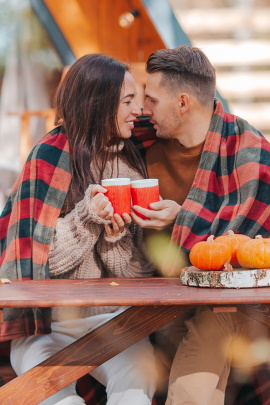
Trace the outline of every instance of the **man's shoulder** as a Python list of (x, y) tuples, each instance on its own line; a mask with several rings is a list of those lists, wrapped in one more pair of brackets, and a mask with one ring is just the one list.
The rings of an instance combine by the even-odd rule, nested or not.
[(224, 116), (224, 123), (226, 123), (226, 125), (223, 130), (224, 134), (222, 135), (243, 135), (246, 137), (263, 137), (263, 134), (257, 129), (246, 119), (234, 114), (229, 113), (225, 113)]

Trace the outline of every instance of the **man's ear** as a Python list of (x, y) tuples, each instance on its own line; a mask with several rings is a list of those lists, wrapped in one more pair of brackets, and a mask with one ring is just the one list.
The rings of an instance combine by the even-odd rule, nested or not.
[(189, 110), (190, 106), (190, 98), (188, 94), (186, 93), (182, 93), (178, 96), (178, 100), (180, 111), (183, 114)]

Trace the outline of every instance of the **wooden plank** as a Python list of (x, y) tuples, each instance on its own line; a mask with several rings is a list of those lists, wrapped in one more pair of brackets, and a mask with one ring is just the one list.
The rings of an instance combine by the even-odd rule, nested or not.
[(89, 53), (101, 52), (98, 36), (98, 26), (99, 22), (97, 18), (97, 13), (96, 6), (97, 0), (91, 1), (91, 6), (86, 9), (81, 7), (81, 3), (86, 3), (86, 0), (69, 0), (68, 6), (66, 0), (44, 0), (44, 2), (48, 8), (51, 14), (70, 47), (77, 58)]
[(238, 306), (238, 310), (244, 313), (259, 322), (269, 327), (270, 329), (270, 310), (269, 305), (261, 304), (255, 304), (253, 305), (240, 305)]
[(200, 287), (225, 288), (243, 288), (262, 287), (266, 287), (270, 286), (270, 269), (241, 269), (243, 268), (234, 269), (231, 271), (212, 271), (200, 270), (193, 266), (182, 269), (181, 274), (181, 280), (184, 285)]
[(192, 308), (189, 306), (149, 306), (147, 307), (132, 307), (105, 324), (85, 336), (42, 363), (8, 383), (0, 389), (0, 401), (1, 405), (36, 405), (64, 387), (71, 383), (132, 345), (161, 327), (176, 317)]
[(108, 54), (127, 63), (132, 62), (145, 62), (150, 53), (154, 52), (156, 49), (165, 48), (165, 45), (151, 20), (145, 7), (141, 0), (133, 0), (132, 5), (132, 9), (138, 9), (140, 14), (131, 27), (127, 29), (120, 27), (118, 20), (120, 15), (131, 10), (131, 6), (128, 2), (121, 0), (114, 0), (113, 5), (111, 0), (74, 0), (69, 0), (68, 7), (66, 0), (43, 0), (77, 59), (86, 53), (103, 52)]
[(266, 303), (270, 303), (270, 287), (263, 288), (231, 289), (200, 288), (181, 285), (180, 278), (173, 278), (155, 277), (153, 278), (143, 278), (79, 279), (75, 280), (69, 279), (41, 280), (12, 280), (11, 284), (0, 285), (0, 308), (9, 307), (38, 307), (73, 306), (126, 305), (213, 305), (217, 306), (222, 305), (253, 304)]
[[(99, 34), (98, 38), (100, 45), (100, 49), (105, 52), (126, 63), (133, 62), (145, 62), (150, 54), (156, 50), (161, 48), (165, 48), (165, 44), (160, 37), (149, 16), (141, 0), (133, 0), (132, 4), (132, 8), (139, 11), (139, 16), (135, 18), (133, 24), (128, 28), (121, 28), (118, 22), (121, 14), (131, 11), (130, 5), (128, 3), (121, 0), (114, 0), (113, 8), (111, 4), (111, 0), (104, 0), (103, 2), (99, 2)], [(112, 41), (112, 32), (115, 38)]]
[[(99, 22), (100, 30), (99, 35), (100, 47), (102, 51), (111, 55), (118, 59), (120, 59), (125, 62), (130, 61), (130, 43), (129, 39), (130, 31), (134, 32), (134, 24), (137, 26), (137, 21), (134, 21), (134, 23), (129, 29), (124, 29), (119, 26), (118, 21), (119, 16), (124, 13), (130, 11), (128, 4), (120, 0), (114, 0), (114, 4), (112, 8), (110, 0), (104, 0), (103, 2), (99, 2)], [(112, 32), (113, 34), (113, 41), (112, 38)]]
[(131, 48), (129, 56), (131, 61), (136, 62), (146, 62), (149, 55), (159, 49), (167, 48), (163, 40), (159, 34), (149, 15), (147, 10), (142, 0), (133, 0), (133, 7), (139, 11), (140, 15), (136, 19), (133, 27), (129, 31), (129, 44)]
[(233, 312), (237, 312), (237, 307), (233, 306), (215, 306), (217, 307), (213, 307), (213, 312), (216, 313), (222, 313)]

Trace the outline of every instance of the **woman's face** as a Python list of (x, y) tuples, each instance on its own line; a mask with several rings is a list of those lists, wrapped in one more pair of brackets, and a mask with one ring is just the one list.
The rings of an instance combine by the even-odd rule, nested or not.
[(141, 111), (135, 99), (136, 95), (136, 89), (135, 82), (133, 78), (129, 72), (126, 72), (125, 75), (120, 97), (120, 102), (118, 111), (117, 116), (117, 121), (120, 133), (121, 138), (129, 138), (131, 135), (131, 131), (134, 127), (134, 121), (137, 116), (141, 115)]

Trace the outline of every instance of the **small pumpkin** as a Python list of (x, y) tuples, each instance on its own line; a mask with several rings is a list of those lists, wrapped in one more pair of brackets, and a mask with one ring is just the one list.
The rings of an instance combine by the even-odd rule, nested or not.
[(270, 238), (264, 238), (260, 235), (256, 235), (255, 238), (242, 243), (238, 248), (236, 252), (237, 259), (239, 263), (242, 267), (261, 269), (266, 268), (270, 268)]
[(228, 244), (214, 241), (214, 235), (210, 235), (206, 241), (197, 242), (192, 248), (189, 255), (191, 264), (196, 267), (202, 270), (219, 270), (223, 269), (226, 261), (230, 261), (231, 257), (231, 250)]
[(235, 234), (233, 231), (229, 230), (226, 234), (216, 237), (215, 242), (219, 242), (226, 243), (230, 247), (231, 253), (231, 257), (230, 264), (234, 267), (239, 267), (240, 265), (238, 261), (237, 262), (236, 251), (241, 243), (251, 239), (250, 237), (242, 234)]

